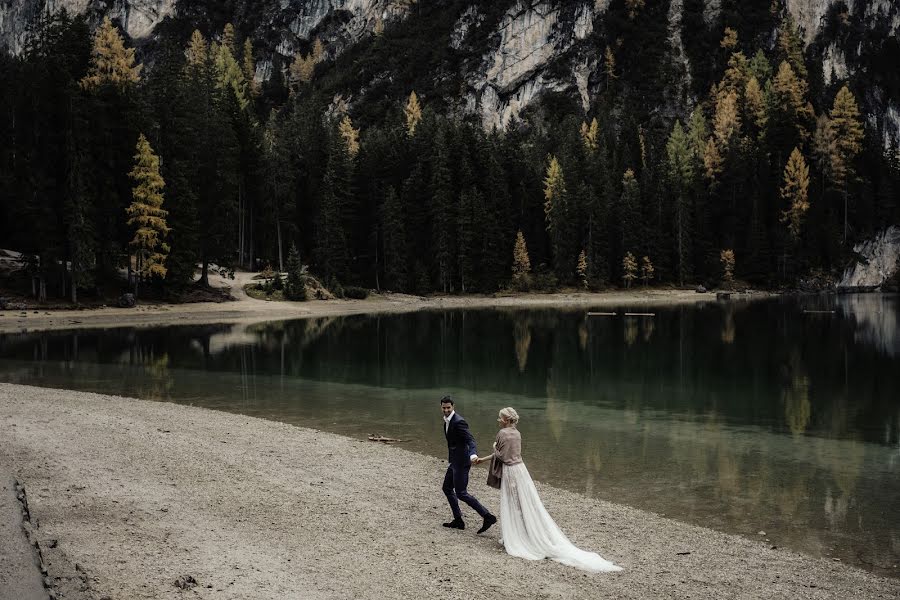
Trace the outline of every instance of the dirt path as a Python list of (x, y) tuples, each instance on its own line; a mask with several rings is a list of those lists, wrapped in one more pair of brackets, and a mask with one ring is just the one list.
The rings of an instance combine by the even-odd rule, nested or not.
[[(579, 546), (599, 552), (626, 569), (618, 574), (592, 575), (548, 561), (532, 563), (506, 555), (498, 541), (499, 526), (478, 537), (471, 528), (452, 532), (439, 526), (449, 513), (440, 489), (444, 462), (396, 448), (243, 416), (178, 405), (0, 383), (0, 464), (9, 465), (28, 490), (32, 514), (40, 522), (40, 539), (58, 540), (51, 573), (61, 585), (79, 581), (79, 590), (61, 594), (67, 598), (222, 598), (226, 599), (349, 598), (785, 598), (900, 598), (900, 581), (883, 579), (836, 562), (810, 558), (749, 540), (669, 520), (650, 513), (587, 498), (539, 484), (540, 493), (552, 515)], [(475, 471), (471, 491), (490, 507), (497, 508), (497, 492), (483, 485), (483, 472)], [(479, 524), (468, 510), (469, 526)]]
[[(434, 309), (461, 308), (507, 308), (546, 307), (571, 308), (627, 306), (654, 306), (716, 302), (715, 294), (710, 292), (699, 294), (692, 290), (650, 289), (619, 290), (597, 293), (522, 294), (490, 296), (471, 295), (422, 297), (403, 294), (374, 294), (365, 300), (315, 300), (304, 302), (287, 302), (260, 300), (248, 297), (242, 286), (251, 282), (253, 273), (237, 272), (234, 281), (211, 274), (211, 286), (229, 290), (236, 300), (232, 302), (216, 303), (210, 302), (183, 304), (142, 304), (130, 309), (108, 307), (97, 309), (48, 311), (32, 307), (25, 311), (0, 311), (0, 333), (9, 332), (62, 329), (105, 328), (123, 326), (151, 326), (173, 324), (244, 323), (323, 316), (335, 316), (368, 313), (405, 312)], [(768, 297), (766, 293), (760, 292), (736, 297), (751, 298)]]

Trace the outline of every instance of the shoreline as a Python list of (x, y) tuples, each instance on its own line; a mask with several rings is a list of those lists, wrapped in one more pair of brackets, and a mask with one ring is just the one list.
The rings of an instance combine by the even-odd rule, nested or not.
[[(0, 310), (0, 333), (70, 329), (161, 326), (181, 324), (248, 323), (294, 319), (369, 314), (400, 313), (428, 310), (499, 308), (568, 308), (628, 306), (664, 306), (687, 305), (717, 301), (715, 292), (698, 293), (693, 290), (659, 289), (655, 288), (607, 291), (594, 293), (586, 292), (531, 293), (490, 296), (473, 295), (424, 297), (395, 293), (374, 294), (365, 300), (313, 300), (301, 302), (257, 300), (249, 297), (242, 289), (248, 274), (244, 274), (229, 289), (238, 299), (224, 303), (208, 302), (184, 304), (140, 304), (133, 308), (106, 307), (93, 309), (44, 310), (32, 307), (25, 311)], [(732, 293), (732, 301), (743, 301), (777, 297), (774, 293), (756, 291), (748, 293)]]
[[(422, 597), (511, 598), (515, 597), (694, 598), (900, 598), (900, 580), (883, 578), (840, 563), (773, 548), (761, 542), (682, 523), (655, 514), (537, 484), (548, 510), (577, 546), (596, 552), (626, 569), (620, 574), (589, 574), (549, 561), (530, 562), (506, 555), (499, 543), (499, 526), (478, 537), (474, 532), (478, 517), (463, 507), (469, 526), (465, 531), (448, 531), (439, 525), (449, 512), (440, 489), (444, 461), (397, 448), (261, 419), (189, 406), (11, 384), (0, 384), (0, 426), (4, 433), (0, 466), (14, 473), (27, 489), (32, 516), (39, 524), (37, 540), (56, 540), (48, 564), (56, 584), (77, 581), (62, 598), (164, 598), (177, 594), (176, 580), (188, 585), (196, 598), (287, 598)], [(470, 491), (495, 512), (498, 506), (497, 492), (484, 485), (484, 469), (474, 467)]]

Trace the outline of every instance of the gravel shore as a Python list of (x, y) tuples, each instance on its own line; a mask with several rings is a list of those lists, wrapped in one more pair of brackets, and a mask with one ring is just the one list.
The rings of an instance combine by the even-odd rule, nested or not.
[[(477, 516), (463, 507), (470, 528), (453, 532), (440, 526), (449, 512), (440, 489), (444, 462), (397, 448), (253, 418), (192, 407), (70, 391), (0, 383), (0, 472), (13, 472), (27, 491), (33, 524), (59, 597), (80, 599), (199, 598), (257, 599), (314, 598), (841, 598), (900, 598), (900, 581), (878, 577), (839, 563), (810, 557), (538, 484), (540, 493), (551, 514), (579, 547), (598, 552), (626, 569), (620, 574), (589, 574), (549, 561), (530, 562), (506, 555), (498, 541), (499, 527), (476, 536)], [(470, 491), (496, 511), (499, 493), (483, 485), (484, 470), (476, 467)]]

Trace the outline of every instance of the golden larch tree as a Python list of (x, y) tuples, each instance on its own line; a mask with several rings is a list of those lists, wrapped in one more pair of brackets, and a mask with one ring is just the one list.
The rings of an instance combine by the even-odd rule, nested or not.
[(790, 236), (795, 242), (800, 236), (803, 219), (810, 206), (808, 199), (809, 175), (809, 168), (800, 150), (796, 146), (792, 152), (785, 167), (783, 177), (783, 185), (780, 190), (781, 197), (788, 205), (787, 209), (782, 212), (781, 221), (787, 225)]
[(359, 137), (359, 130), (354, 128), (351, 119), (349, 115), (345, 115), (339, 124), (339, 132), (345, 143), (346, 150), (350, 158), (354, 158), (358, 153), (360, 148)]
[(140, 79), (141, 64), (135, 64), (135, 50), (131, 48), (126, 48), (123, 39), (118, 30), (112, 23), (108, 17), (104, 18), (94, 35), (91, 62), (88, 74), (79, 82), (84, 89), (95, 89), (104, 85), (111, 85), (122, 91), (131, 85), (138, 83)]
[(140, 134), (136, 147), (134, 166), (129, 175), (134, 181), (135, 185), (132, 191), (133, 201), (126, 210), (128, 218), (127, 224), (131, 227), (135, 227), (135, 234), (129, 245), (134, 250), (136, 276), (135, 283), (135, 294), (138, 280), (154, 276), (165, 278), (167, 271), (165, 263), (169, 250), (169, 245), (164, 241), (170, 230), (167, 224), (166, 219), (168, 212), (162, 208), (164, 201), (162, 190), (166, 186), (159, 170), (160, 162), (144, 135)]
[(415, 131), (418, 124), (422, 118), (422, 110), (416, 92), (412, 91), (409, 96), (408, 101), (404, 109), (408, 135), (411, 137), (415, 135)]

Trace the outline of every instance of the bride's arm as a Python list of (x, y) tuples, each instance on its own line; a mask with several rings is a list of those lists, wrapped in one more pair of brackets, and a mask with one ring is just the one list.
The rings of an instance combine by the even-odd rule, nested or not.
[(498, 436), (498, 440), (493, 443), (494, 452), (491, 454), (484, 457), (477, 457), (471, 462), (476, 465), (489, 460), (495, 456), (499, 456), (498, 442), (500, 441)]

